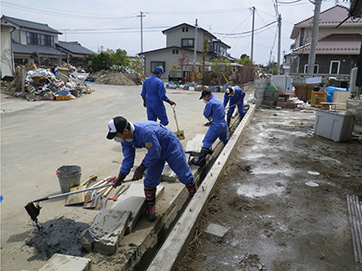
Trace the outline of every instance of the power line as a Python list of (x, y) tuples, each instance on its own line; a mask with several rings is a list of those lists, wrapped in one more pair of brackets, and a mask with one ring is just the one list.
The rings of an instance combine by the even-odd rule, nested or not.
[[(217, 33), (219, 32), (214, 33), (214, 34), (226, 36), (230, 36), (243, 35), (249, 34), (253, 31), (252, 30), (248, 30), (250, 31), (247, 31), (239, 33)], [(254, 31), (258, 31), (263, 29), (277, 22), (278, 21), (274, 21), (272, 22), (267, 24), (254, 30)]]

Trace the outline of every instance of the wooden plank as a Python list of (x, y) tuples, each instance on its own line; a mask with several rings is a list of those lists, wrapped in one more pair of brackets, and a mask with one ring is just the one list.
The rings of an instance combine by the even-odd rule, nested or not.
[(350, 92), (348, 91), (339, 91), (335, 90), (333, 93), (333, 95), (332, 102), (336, 104), (335, 110), (346, 110), (346, 103), (350, 96)]
[(255, 111), (255, 105), (251, 105), (250, 108), (229, 141), (220, 154), (209, 172), (202, 183), (201, 187), (199, 188), (175, 226), (155, 257), (147, 270), (150, 271), (157, 271), (161, 270), (166, 271), (175, 269), (178, 260), (182, 258), (187, 246), (191, 240), (194, 232), (197, 221), (206, 207), (209, 198), (213, 190), (218, 178), (238, 140), (241, 133), (246, 127)]

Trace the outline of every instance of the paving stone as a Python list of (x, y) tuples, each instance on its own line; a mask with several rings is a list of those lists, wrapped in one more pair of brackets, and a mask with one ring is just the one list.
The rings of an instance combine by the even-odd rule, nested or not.
[(162, 172), (161, 179), (161, 181), (170, 182), (175, 182), (177, 179), (177, 175), (173, 172), (168, 163), (166, 163)]
[(54, 254), (47, 262), (43, 267), (38, 270), (41, 271), (70, 271), (68, 270), (77, 271), (90, 271), (92, 266), (92, 264), (91, 259), (80, 257), (66, 255), (60, 254)]
[(212, 223), (210, 224), (209, 224), (205, 231), (205, 232), (221, 238), (227, 233), (228, 229), (223, 226), (216, 224)]

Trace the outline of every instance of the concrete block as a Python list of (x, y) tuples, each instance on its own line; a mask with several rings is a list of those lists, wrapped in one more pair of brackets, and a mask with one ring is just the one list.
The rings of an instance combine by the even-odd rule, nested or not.
[[(133, 230), (137, 224), (143, 213), (145, 205), (144, 190), (144, 185), (141, 183), (133, 183), (130, 187), (126, 192), (126, 193), (119, 196), (116, 203), (110, 208), (121, 212), (123, 211), (127, 211), (131, 212), (131, 216), (125, 233), (127, 234), (133, 231)], [(157, 205), (157, 200), (162, 194), (164, 190), (164, 186), (158, 184), (156, 195), (156, 203)]]
[(47, 262), (43, 267), (38, 270), (41, 271), (66, 271), (70, 270), (75, 271), (90, 271), (92, 266), (92, 264), (91, 259), (80, 257), (66, 255), (60, 254), (54, 254)]
[(162, 172), (161, 179), (161, 181), (171, 182), (175, 182), (177, 179), (177, 175), (173, 172), (168, 163), (166, 163)]
[(205, 230), (205, 232), (215, 236), (221, 238), (226, 234), (229, 229), (226, 228), (226, 227), (216, 224), (212, 223), (211, 222)]
[(185, 153), (189, 153), (194, 156), (199, 155), (200, 152), (203, 145), (202, 142), (204, 138), (205, 134), (196, 134), (196, 135), (192, 140), (187, 142)]
[(131, 212), (127, 211), (121, 211), (109, 209), (104, 209), (99, 212), (89, 230), (89, 232), (94, 239), (93, 249), (95, 252), (99, 252), (111, 255), (115, 253), (118, 247), (119, 241), (123, 236), (125, 232), (129, 222), (131, 216)]

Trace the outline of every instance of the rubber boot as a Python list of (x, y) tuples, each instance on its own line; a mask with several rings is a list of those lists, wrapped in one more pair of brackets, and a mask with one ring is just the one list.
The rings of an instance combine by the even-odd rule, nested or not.
[(210, 150), (207, 148), (202, 148), (199, 156), (196, 160), (195, 157), (192, 161), (193, 164), (197, 166), (203, 167), (206, 163), (206, 157)]
[(196, 194), (197, 189), (197, 185), (194, 181), (191, 183), (186, 185), (187, 188), (191, 197), (194, 196), (195, 192)]
[(155, 220), (156, 216), (156, 205), (155, 207), (156, 201), (156, 187), (150, 188), (152, 187), (144, 187), (144, 191), (146, 200), (146, 217), (148, 221), (152, 221)]
[(231, 118), (231, 116), (227, 116), (227, 120), (228, 128), (230, 125), (232, 116)]

